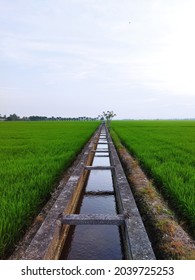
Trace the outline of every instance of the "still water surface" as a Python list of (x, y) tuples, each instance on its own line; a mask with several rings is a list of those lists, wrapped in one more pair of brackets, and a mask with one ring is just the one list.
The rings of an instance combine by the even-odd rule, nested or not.
[[(100, 260), (117, 260), (124, 259), (123, 247), (121, 238), (120, 227), (115, 225), (78, 225), (76, 226), (71, 226), (70, 233), (61, 256), (61, 259), (78, 260), (89, 260), (93, 259)], [(82, 199), (77, 210), (77, 214), (117, 214), (117, 207), (114, 192), (112, 176), (111, 170), (91, 170), (88, 179)], [(104, 156), (109, 154), (106, 151), (101, 153), (96, 153), (93, 162), (92, 166), (109, 166), (110, 162), (109, 157), (99, 157), (100, 155)], [(97, 144), (97, 150), (108, 149), (108, 144)], [(101, 138), (99, 142), (103, 142)]]

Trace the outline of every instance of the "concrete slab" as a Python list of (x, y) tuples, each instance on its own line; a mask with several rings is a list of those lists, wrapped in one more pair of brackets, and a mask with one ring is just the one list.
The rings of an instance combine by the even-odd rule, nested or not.
[(89, 225), (87, 224), (94, 225), (120, 225), (124, 224), (124, 215), (117, 215), (99, 214), (70, 214), (68, 215), (63, 215), (61, 220), (62, 224), (77, 225)]
[(116, 167), (112, 166), (85, 166), (85, 169), (88, 170), (112, 170)]

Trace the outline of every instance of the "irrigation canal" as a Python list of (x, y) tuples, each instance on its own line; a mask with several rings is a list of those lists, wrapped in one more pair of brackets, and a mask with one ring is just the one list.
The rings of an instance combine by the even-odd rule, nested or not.
[(89, 260), (93, 259), (100, 260), (110, 260), (135, 259), (139, 260), (156, 259), (153, 251), (136, 204), (108, 130), (104, 125), (101, 125), (86, 148), (82, 158), (63, 190), (56, 201), (41, 227), (38, 231), (24, 255), (22, 259), (50, 259)]

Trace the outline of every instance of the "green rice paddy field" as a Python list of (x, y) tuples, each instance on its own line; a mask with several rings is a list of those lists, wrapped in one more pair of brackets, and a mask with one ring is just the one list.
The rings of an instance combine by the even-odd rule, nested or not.
[(183, 219), (195, 234), (195, 121), (112, 121), (112, 127), (126, 148), (136, 157), (143, 168), (168, 200), (176, 211), (181, 220)]
[(54, 188), (55, 183), (59, 180), (61, 174), (73, 161), (79, 152), (94, 132), (100, 122), (63, 122), (0, 122), (0, 259), (4, 258), (10, 251), (13, 247), (15, 243), (22, 235), (24, 231), (29, 225), (47, 199)]
[[(45, 202), (46, 202), (64, 170), (73, 162), (79, 152), (98, 126), (100, 122), (83, 122), (0, 122), (0, 259), (5, 258), (13, 248), (14, 244), (19, 240)], [(178, 214), (180, 218), (187, 222), (191, 228), (195, 233), (195, 121), (112, 121), (112, 128), (117, 134), (122, 142), (126, 147), (139, 161), (143, 168), (172, 205)]]

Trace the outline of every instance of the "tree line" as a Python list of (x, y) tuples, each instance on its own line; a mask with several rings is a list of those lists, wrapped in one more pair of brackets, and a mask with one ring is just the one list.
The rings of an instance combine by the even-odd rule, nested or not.
[(62, 121), (66, 120), (67, 121), (92, 121), (100, 119), (98, 117), (92, 118), (94, 117), (81, 116), (83, 117), (57, 117), (51, 116), (53, 117), (41, 116), (37, 116), (35, 115), (27, 117), (21, 117), (14, 113), (15, 114), (10, 114), (9, 116), (3, 115), (3, 117), (0, 113), (0, 120), (3, 121)]

